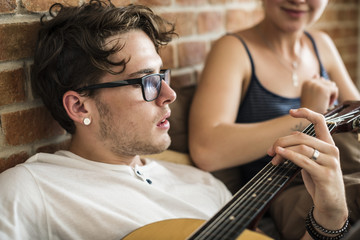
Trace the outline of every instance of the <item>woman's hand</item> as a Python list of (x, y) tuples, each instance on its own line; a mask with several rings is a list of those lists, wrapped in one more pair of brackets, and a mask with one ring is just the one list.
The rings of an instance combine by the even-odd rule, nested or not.
[(301, 107), (308, 108), (316, 112), (320, 113), (324, 113), (331, 107), (332, 107), (335, 101), (338, 97), (338, 92), (339, 92), (338, 88), (335, 83), (335, 82), (327, 80), (318, 76), (314, 76), (314, 78), (310, 80), (306, 81), (302, 84), (301, 95)]
[[(339, 160), (339, 151), (335, 145), (326, 125), (323, 115), (314, 112), (308, 109), (301, 108), (299, 109), (290, 111), (290, 115), (297, 118), (305, 118), (314, 124), (314, 128), (316, 133), (316, 138), (299, 132), (296, 132), (289, 136), (279, 138), (268, 151), (269, 156), (274, 156), (272, 163), (276, 165), (286, 159), (291, 161), (302, 168), (302, 176), (306, 187), (313, 200), (315, 206), (314, 213), (314, 217), (319, 224), (329, 229), (340, 229), (348, 216), (348, 212), (345, 197), (345, 192)], [(311, 159), (314, 155), (316, 149), (320, 153), (315, 159)]]

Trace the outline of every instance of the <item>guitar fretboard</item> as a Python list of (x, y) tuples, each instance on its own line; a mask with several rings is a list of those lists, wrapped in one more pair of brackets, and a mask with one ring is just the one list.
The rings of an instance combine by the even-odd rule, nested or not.
[[(255, 176), (243, 187), (239, 190), (229, 202), (213, 217), (202, 226), (197, 232), (192, 235), (189, 239), (193, 240), (218, 239), (227, 240), (236, 239), (254, 220), (269, 204), (272, 199), (300, 172), (300, 168), (290, 161), (287, 160), (276, 166), (270, 162)], [(302, 132), (315, 137), (314, 125), (311, 124)], [(334, 122), (328, 122), (327, 125), (330, 132), (337, 126)]]

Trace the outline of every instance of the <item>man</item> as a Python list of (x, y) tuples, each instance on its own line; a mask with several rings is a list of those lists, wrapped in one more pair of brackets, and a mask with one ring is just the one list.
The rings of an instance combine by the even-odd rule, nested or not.
[[(169, 128), (170, 105), (175, 99), (177, 94), (169, 87), (170, 71), (161, 71), (162, 61), (158, 54), (158, 48), (168, 43), (174, 33), (173, 27), (146, 7), (131, 5), (120, 9), (99, 1), (93, 1), (80, 7), (64, 7), (56, 3), (50, 10), (51, 14), (59, 6), (58, 15), (45, 22), (40, 32), (34, 60), (33, 86), (54, 117), (73, 137), (68, 151), (60, 151), (54, 154), (37, 154), (24, 163), (0, 174), (0, 239), (118, 239), (146, 224), (166, 219), (185, 218), (209, 219), (229, 200), (230, 194), (223, 184), (207, 173), (192, 167), (140, 158), (140, 155), (158, 153), (166, 149), (170, 145)], [(305, 169), (310, 192), (315, 202), (314, 216), (320, 224), (331, 229), (341, 228), (347, 217), (347, 212), (337, 152), (321, 116), (303, 109), (291, 113), (295, 117), (306, 117), (315, 124), (319, 139), (301, 135), (293, 135), (280, 139), (269, 152), (274, 158), (275, 165), (286, 157)], [(319, 151), (318, 164), (309, 159), (315, 147)], [(330, 174), (319, 174), (316, 169)], [(310, 239), (309, 234), (304, 237)]]

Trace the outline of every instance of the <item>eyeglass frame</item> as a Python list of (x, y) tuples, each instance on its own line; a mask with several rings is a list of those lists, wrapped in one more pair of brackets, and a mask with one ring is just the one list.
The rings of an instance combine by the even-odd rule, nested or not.
[[(156, 73), (143, 76), (144, 77), (138, 78), (128, 79), (115, 81), (102, 83), (94, 84), (82, 87), (75, 90), (77, 92), (81, 92), (87, 90), (94, 90), (104, 88), (111, 88), (138, 84), (141, 85), (142, 92), (143, 98), (145, 101), (149, 102), (153, 101), (157, 99), (160, 93), (162, 85), (162, 81), (169, 85), (170, 84), (171, 74), (171, 70), (169, 69), (163, 69), (159, 71), (161, 72), (160, 73)], [(145, 78), (150, 77), (152, 76), (159, 76), (160, 78), (160, 85), (155, 98), (150, 100), (147, 100), (145, 96), (145, 90), (144, 85)], [(166, 75), (168, 75), (168, 81), (166, 81)]]

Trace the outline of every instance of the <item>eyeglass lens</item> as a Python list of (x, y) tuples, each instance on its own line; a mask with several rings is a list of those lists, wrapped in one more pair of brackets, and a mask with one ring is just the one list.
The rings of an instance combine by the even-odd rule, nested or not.
[[(149, 76), (144, 79), (144, 94), (147, 101), (151, 101), (157, 98), (160, 92), (161, 88), (161, 83), (162, 79), (161, 76), (157, 75), (151, 75), (153, 76)], [(170, 75), (168, 70), (167, 72), (166, 70), (164, 79), (167, 84), (169, 84)]]

